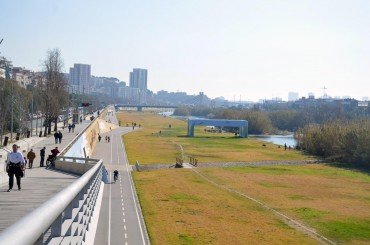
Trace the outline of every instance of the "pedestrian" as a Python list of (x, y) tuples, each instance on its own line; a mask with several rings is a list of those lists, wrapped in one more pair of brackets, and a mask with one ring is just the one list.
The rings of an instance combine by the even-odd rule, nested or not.
[(108, 136), (106, 134), (105, 139), (106, 143), (108, 140)]
[(36, 157), (36, 155), (33, 150), (32, 148), (28, 153), (27, 156), (29, 167), (29, 169), (32, 169), (33, 165), (33, 162)]
[(285, 142), (284, 146), (285, 152), (287, 150), (287, 146)]
[(110, 136), (108, 136), (108, 144), (110, 141)]
[(70, 134), (72, 128), (71, 124), (68, 124), (68, 129)]
[(40, 159), (41, 157), (40, 162), (40, 167), (44, 167), (45, 156), (46, 148), (47, 147), (43, 147), (40, 151)]
[(74, 134), (75, 125), (73, 122), (72, 127), (72, 131)]
[(7, 172), (9, 177), (9, 186), (8, 193), (12, 190), (14, 182), (14, 175), (16, 178), (17, 184), (19, 192), (21, 189), (21, 177), (23, 177), (23, 173), (25, 161), (22, 153), (18, 152), (18, 148), (16, 144), (15, 143), (12, 147), (12, 152), (8, 154), (6, 169)]
[(63, 136), (62, 132), (60, 130), (58, 134), (59, 144), (61, 144)]
[(98, 139), (99, 143), (101, 140), (101, 135), (99, 134)]
[(58, 142), (58, 138), (59, 136), (58, 132), (55, 132), (54, 134), (55, 144), (59, 143)]

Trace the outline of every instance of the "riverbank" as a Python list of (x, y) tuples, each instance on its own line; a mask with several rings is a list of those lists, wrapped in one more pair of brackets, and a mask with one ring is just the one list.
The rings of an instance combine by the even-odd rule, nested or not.
[(221, 133), (216, 133), (206, 132), (204, 127), (196, 127), (194, 138), (187, 137), (187, 126), (186, 122), (181, 120), (146, 112), (125, 111), (117, 114), (122, 126), (134, 122), (141, 126), (140, 130), (134, 132), (124, 137), (128, 158), (132, 165), (138, 160), (141, 164), (173, 164), (177, 157), (183, 157), (184, 161), (188, 161), (190, 156), (197, 158), (199, 163), (241, 162), (292, 160), (307, 160), (309, 157), (296, 150), (286, 150), (282, 147), (253, 138), (246, 139), (235, 137), (234, 134), (225, 132)]

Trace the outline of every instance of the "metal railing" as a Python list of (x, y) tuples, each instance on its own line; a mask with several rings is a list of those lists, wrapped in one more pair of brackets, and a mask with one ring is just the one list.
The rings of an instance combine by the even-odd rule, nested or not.
[(47, 201), (39, 207), (3, 231), (0, 235), (0, 244), (14, 245), (41, 244), (82, 244), (86, 238), (86, 233), (88, 230), (99, 192), (102, 178), (102, 171), (103, 161), (90, 159), (88, 160), (97, 163), (89, 170), (79, 178), (66, 188)]
[(96, 159), (86, 158), (75, 157), (63, 156), (57, 156), (56, 161), (69, 162), (79, 163), (88, 164), (96, 164), (97, 162), (97, 160)]

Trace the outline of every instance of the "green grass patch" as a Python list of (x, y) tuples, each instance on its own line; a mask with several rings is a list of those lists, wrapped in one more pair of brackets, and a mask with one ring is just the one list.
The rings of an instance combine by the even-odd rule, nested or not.
[(178, 234), (178, 236), (180, 243), (181, 244), (183, 245), (194, 244), (194, 239), (189, 236), (188, 236), (184, 234)]
[(300, 207), (302, 208), (297, 208), (293, 210), (303, 219), (306, 220), (318, 219), (322, 218), (325, 214), (328, 214), (328, 212), (322, 211), (316, 209), (305, 207)]
[(370, 182), (370, 176), (366, 173), (332, 167), (325, 165), (308, 165), (314, 167), (307, 167), (307, 165), (284, 165), (280, 166), (257, 166), (259, 167), (253, 166), (231, 167), (223, 168), (228, 171), (233, 171), (243, 173), (256, 173), (274, 175), (309, 175), (324, 176), (330, 178), (339, 178), (344, 177), (352, 179), (361, 180), (366, 182)]
[(370, 220), (353, 220), (343, 220), (339, 221), (337, 220), (333, 221), (329, 221), (320, 223), (321, 228), (326, 236), (334, 237), (338, 240), (342, 241), (359, 240), (370, 240)]
[(200, 199), (196, 196), (183, 193), (178, 193), (174, 194), (173, 193), (170, 197), (169, 195), (169, 199), (175, 201), (200, 201)]
[(291, 186), (284, 184), (279, 183), (265, 182), (260, 182), (259, 184), (264, 187), (269, 188), (291, 188)]
[(314, 200), (311, 198), (306, 196), (298, 195), (292, 195), (288, 196), (290, 199), (295, 200)]

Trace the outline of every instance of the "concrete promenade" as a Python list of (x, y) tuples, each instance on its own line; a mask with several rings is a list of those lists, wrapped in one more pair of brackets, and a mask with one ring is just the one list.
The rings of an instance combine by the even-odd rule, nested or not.
[[(97, 233), (95, 239), (95, 245), (106, 244), (149, 244), (144, 221), (143, 222), (140, 206), (136, 194), (131, 175), (131, 166), (129, 165), (121, 136), (126, 133), (131, 132), (133, 128), (121, 127), (102, 135), (102, 141), (96, 146), (93, 158), (103, 159), (106, 169), (113, 180), (113, 170), (118, 170), (120, 174), (117, 182), (106, 184), (104, 188), (102, 204), (98, 224)], [(118, 124), (115, 114), (107, 117), (113, 123)], [(110, 136), (110, 143), (105, 142), (105, 135)]]
[[(8, 186), (7, 182), (0, 185), (0, 232), (33, 210), (74, 181), (77, 177), (75, 176), (39, 167), (40, 158), (39, 153), (40, 149), (45, 146), (46, 148), (46, 157), (56, 145), (61, 150), (69, 144), (81, 130), (82, 131), (91, 121), (85, 121), (81, 124), (77, 124), (74, 133), (68, 133), (68, 129), (61, 130), (63, 134), (63, 139), (61, 144), (55, 144), (54, 136), (47, 137), (32, 146), (37, 156), (34, 162), (34, 169), (26, 169), (24, 178), (22, 178), (22, 190), (19, 192), (15, 181), (13, 191), (9, 193), (7, 192)], [(22, 148), (19, 150), (23, 151), (26, 148)]]

